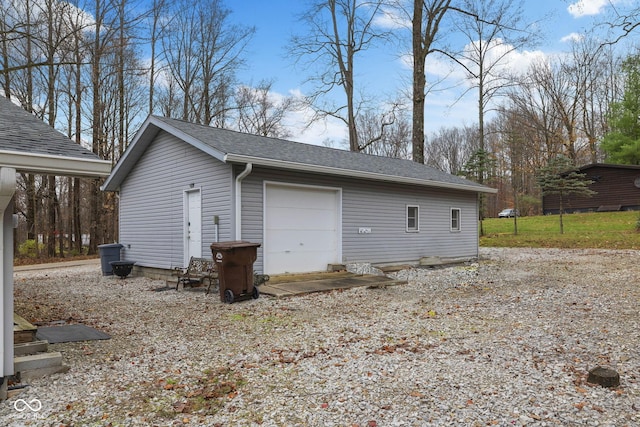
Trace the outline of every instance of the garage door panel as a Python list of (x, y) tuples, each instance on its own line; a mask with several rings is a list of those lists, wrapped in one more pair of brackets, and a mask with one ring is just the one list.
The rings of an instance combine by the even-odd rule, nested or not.
[(319, 266), (313, 271), (325, 271), (328, 265), (336, 262), (328, 256), (327, 257), (325, 252), (311, 253), (295, 252), (283, 254), (277, 257), (278, 264), (274, 264), (272, 267), (278, 274), (289, 273), (303, 273), (311, 271), (305, 267), (310, 257), (313, 257), (315, 265)]
[(331, 231), (337, 229), (337, 221), (335, 212), (330, 209), (319, 209), (307, 208), (303, 209), (285, 208), (273, 208), (269, 210), (271, 215), (269, 219), (269, 229), (286, 229), (290, 228), (303, 229), (308, 228), (309, 224), (313, 227)]
[(269, 191), (270, 196), (266, 206), (283, 207), (293, 207), (326, 206), (326, 203), (332, 203), (332, 201), (335, 197), (335, 191), (330, 191), (307, 188), (304, 191), (299, 188), (272, 187)]
[(325, 271), (327, 264), (339, 262), (339, 210), (340, 200), (338, 190), (307, 187), (283, 186), (267, 184), (265, 194), (265, 242), (264, 249), (265, 273), (274, 274), (289, 272)]
[(270, 242), (268, 252), (297, 251), (305, 252), (306, 251), (327, 251), (327, 248), (335, 247), (337, 243), (335, 236), (320, 230), (277, 230), (279, 238), (268, 241)]

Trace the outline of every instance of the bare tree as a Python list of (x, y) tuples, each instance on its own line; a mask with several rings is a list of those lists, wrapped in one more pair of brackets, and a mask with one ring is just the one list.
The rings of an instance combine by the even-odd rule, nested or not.
[[(609, 1), (605, 2), (603, 12), (593, 26), (597, 29), (606, 31), (606, 40), (600, 44), (600, 47), (610, 46), (618, 43), (628, 38), (637, 33), (640, 28), (640, 8), (637, 3), (632, 1), (624, 2)], [(578, 5), (572, 6), (577, 12)]]
[[(41, 52), (34, 52), (34, 42), (36, 30), (39, 24), (37, 14), (33, 6), (33, 0), (27, 0), (23, 2), (9, 0), (2, 3), (2, 44), (4, 84), (5, 95), (19, 100), (23, 108), (34, 114), (34, 88), (35, 58), (39, 57)], [(39, 178), (33, 174), (20, 174), (24, 196), (24, 208), (22, 212), (25, 218), (27, 226), (27, 238), (32, 241), (37, 238), (39, 231), (39, 226), (36, 222), (40, 206), (38, 200)]]
[(149, 28), (149, 38), (150, 60), (148, 76), (149, 74), (149, 115), (154, 113), (154, 100), (157, 72), (158, 74), (157, 65), (158, 55), (157, 50), (159, 41), (166, 27), (170, 22), (164, 22), (163, 18), (167, 12), (167, 0), (153, 0), (148, 18), (150, 19)]
[(410, 157), (411, 135), (411, 123), (405, 112), (396, 106), (389, 108), (390, 112), (386, 113), (377, 113), (373, 111), (367, 111), (357, 117), (357, 124), (361, 139), (369, 143), (365, 146), (359, 150), (365, 153), (389, 157), (408, 159)]
[[(546, 164), (548, 160), (556, 156), (562, 152), (562, 125), (559, 117), (555, 111), (555, 105), (546, 92), (537, 82), (536, 72), (531, 71), (522, 77), (519, 85), (511, 88), (508, 95), (508, 105), (502, 109), (509, 112), (514, 111), (513, 117), (517, 117), (523, 132), (529, 136), (528, 141), (536, 146), (536, 152), (541, 154), (542, 162), (537, 166), (541, 167)], [(541, 67), (546, 67), (545, 63), (533, 64), (532, 70)]]
[(428, 139), (425, 145), (425, 164), (455, 175), (461, 173), (465, 164), (470, 158), (473, 152), (477, 150), (478, 140), (478, 129), (474, 126), (463, 126), (465, 127), (441, 128)]
[[(478, 172), (490, 168), (482, 161), (490, 161), (492, 157), (486, 146), (485, 117), (490, 101), (514, 81), (509, 76), (506, 66), (510, 55), (533, 40), (533, 33), (526, 29), (527, 25), (522, 22), (522, 2), (514, 2), (507, 0), (464, 0), (455, 9), (457, 13), (454, 19), (458, 31), (464, 34), (468, 43), (459, 54), (441, 50), (439, 52), (451, 58), (465, 69), (468, 80), (472, 83), (471, 88), (477, 88), (478, 111), (478, 132), (479, 144), (472, 158), (479, 162), (474, 166)], [(485, 216), (486, 195), (481, 195), (479, 201), (480, 221)], [(485, 173), (475, 173), (478, 182), (484, 184)]]
[[(315, 119), (331, 116), (344, 122), (348, 129), (349, 146), (351, 151), (360, 151), (367, 142), (361, 143), (357, 127), (361, 104), (366, 102), (356, 89), (355, 72), (356, 58), (379, 41), (387, 37), (387, 33), (374, 28), (375, 19), (381, 10), (384, 0), (316, 0), (302, 18), (308, 29), (308, 33), (292, 37), (290, 51), (294, 57), (318, 70), (318, 74), (308, 77), (316, 85), (316, 89), (308, 98), (308, 104), (315, 112)], [(344, 103), (336, 103), (329, 101), (327, 95), (336, 89), (340, 88), (344, 95)]]
[(273, 81), (263, 80), (256, 87), (246, 86), (240, 86), (236, 89), (235, 98), (235, 103), (238, 111), (237, 124), (239, 130), (243, 132), (270, 137), (285, 138), (292, 136), (284, 125), (283, 121), (287, 114), (295, 108), (296, 100), (290, 96), (280, 97), (272, 93)]
[(10, 1), (4, 1), (0, 3), (0, 53), (2, 56), (2, 74), (3, 78), (2, 83), (4, 95), (7, 99), (11, 97), (11, 71), (15, 65), (11, 57), (15, 39), (20, 37), (21, 28), (25, 21), (16, 16), (17, 12), (14, 2)]
[(164, 60), (169, 71), (165, 76), (171, 81), (165, 91), (162, 109), (175, 115), (174, 105), (178, 99), (182, 99), (180, 118), (193, 122), (224, 127), (227, 116), (232, 109), (230, 102), (232, 98), (236, 72), (243, 64), (242, 56), (248, 43), (255, 32), (254, 28), (230, 24), (230, 11), (224, 7), (221, 0), (200, 0), (195, 2), (184, 0), (178, 6), (171, 26), (162, 35)]
[(197, 43), (198, 33), (196, 25), (196, 9), (182, 5), (181, 9), (175, 12), (173, 25), (174, 31), (165, 33), (162, 39), (164, 59), (166, 63), (168, 71), (165, 76), (180, 89), (181, 95), (171, 92), (171, 99), (164, 101), (170, 104), (177, 103), (177, 99), (182, 99), (179, 118), (186, 120), (196, 120), (191, 111), (191, 106), (195, 102), (190, 98), (194, 96), (195, 83), (199, 72), (198, 68), (197, 53), (194, 47)]
[(588, 145), (588, 162), (595, 163), (603, 159), (599, 147), (599, 143), (607, 130), (607, 117), (610, 110), (609, 106), (619, 98), (621, 92), (620, 63), (615, 57), (610, 47), (603, 47), (599, 48), (596, 41), (592, 39), (584, 39), (573, 44), (570, 60), (571, 66), (568, 70), (573, 77), (576, 85), (576, 93), (579, 98), (579, 108), (581, 112), (579, 123), (580, 136), (586, 140)]
[[(45, 0), (43, 13), (46, 17), (46, 42), (43, 47), (46, 53), (47, 87), (47, 100), (48, 116), (46, 120), (51, 127), (55, 128), (56, 124), (57, 104), (55, 97), (57, 79), (59, 67), (55, 65), (56, 60), (56, 56), (60, 51), (59, 47), (62, 39), (65, 38), (66, 23), (63, 18), (65, 16), (61, 8), (67, 7), (63, 4), (58, 5), (54, 0)], [(56, 190), (56, 177), (50, 174), (47, 178), (47, 209), (48, 213), (47, 236), (47, 256), (51, 257), (55, 257), (56, 253), (56, 230), (60, 230), (63, 228), (56, 223), (60, 216), (60, 208), (58, 196)], [(60, 244), (59, 256), (64, 256), (62, 240), (62, 236), (59, 236)]]
[(529, 28), (531, 24), (523, 22), (523, 1), (515, 2), (508, 0), (463, 0), (461, 7), (464, 13), (458, 13), (455, 20), (458, 30), (464, 35), (468, 43), (460, 53), (454, 54), (444, 51), (442, 52), (464, 67), (472, 87), (477, 89), (478, 95), (478, 108), (479, 150), (485, 150), (485, 114), (492, 99), (507, 87), (514, 83), (506, 64), (513, 53), (534, 41), (536, 35)]
[(561, 139), (563, 147), (563, 154), (570, 158), (575, 164), (579, 164), (589, 154), (586, 154), (586, 145), (581, 137), (580, 129), (584, 102), (583, 103), (585, 84), (585, 73), (580, 73), (579, 69), (584, 66), (569, 60), (560, 59), (544, 64), (537, 64), (532, 71), (532, 77), (552, 106), (556, 117), (562, 125), (562, 133), (558, 135)]
[(412, 144), (412, 158), (414, 162), (424, 163), (425, 117), (426, 78), (425, 72), (427, 56), (435, 52), (437, 39), (440, 34), (440, 25), (446, 13), (450, 10), (451, 0), (414, 0), (411, 19), (412, 25), (413, 82), (412, 91), (413, 113)]
[[(79, 143), (90, 141), (93, 150), (102, 158), (114, 160), (126, 145), (130, 129), (134, 127), (142, 92), (139, 80), (141, 70), (133, 44), (135, 40), (135, 25), (139, 18), (132, 13), (135, 0), (92, 0), (88, 3), (53, 0), (7, 0), (0, 3), (0, 69), (4, 94), (21, 103), (23, 107), (56, 129), (65, 128), (68, 135)], [(16, 204), (26, 220), (26, 237), (34, 240), (43, 238), (48, 256), (62, 256), (66, 249), (61, 235), (69, 234), (69, 245), (76, 241), (76, 249), (80, 252), (83, 233), (91, 233), (91, 249), (94, 253), (97, 245), (115, 237), (115, 225), (104, 213), (115, 213), (113, 202), (107, 198), (103, 200), (98, 182), (93, 182), (90, 188), (77, 179), (61, 180), (53, 176), (45, 177), (26, 174), (20, 177), (21, 193)], [(81, 210), (82, 200), (91, 200), (91, 206)], [(91, 215), (81, 214), (90, 210)]]
[[(132, 46), (131, 41), (134, 24), (139, 22), (140, 16), (135, 14), (133, 8), (129, 9), (130, 0), (95, 0), (91, 11), (93, 15), (92, 30), (88, 36), (90, 71), (89, 77), (90, 97), (90, 118), (92, 151), (101, 158), (115, 161), (125, 145), (128, 133), (124, 128), (129, 125), (128, 115), (132, 113), (134, 107), (129, 101), (130, 89), (140, 86), (138, 81), (127, 83), (126, 79), (131, 70), (140, 69), (139, 64), (130, 62)], [(98, 244), (113, 241), (116, 235), (111, 217), (115, 211), (112, 201), (100, 189), (100, 180), (93, 179), (89, 190), (90, 208), (90, 220), (89, 229), (90, 233), (89, 253), (96, 253)]]

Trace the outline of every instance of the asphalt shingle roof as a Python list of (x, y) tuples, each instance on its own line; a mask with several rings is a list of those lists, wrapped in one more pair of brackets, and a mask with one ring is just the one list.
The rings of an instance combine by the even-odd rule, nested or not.
[(65, 136), (34, 116), (0, 95), (0, 151), (11, 151), (21, 153), (29, 153), (53, 156), (58, 156), (91, 160), (100, 159), (97, 155), (75, 143)]
[(480, 191), (487, 191), (488, 187), (413, 161), (366, 154), (331, 148), (248, 134), (196, 124), (174, 119), (153, 116), (158, 120), (227, 155), (242, 156), (274, 160), (280, 162), (288, 162), (294, 164), (319, 166), (327, 168), (384, 175), (391, 177), (398, 177), (449, 184), (455, 186), (460, 186), (476, 188)]

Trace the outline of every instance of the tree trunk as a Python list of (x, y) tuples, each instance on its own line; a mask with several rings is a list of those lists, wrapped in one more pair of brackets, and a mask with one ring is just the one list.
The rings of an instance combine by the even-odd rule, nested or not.
[[(75, 53), (76, 57), (75, 72), (75, 127), (75, 142), (80, 145), (82, 140), (82, 102), (83, 88), (81, 76), (82, 74), (82, 61), (80, 47), (80, 38), (76, 34), (75, 41)], [(74, 237), (74, 248), (78, 254), (82, 254), (82, 219), (80, 210), (81, 188), (81, 180), (78, 178), (74, 178), (70, 196), (72, 207), (70, 214), (72, 218), (73, 227), (69, 231)]]
[[(54, 27), (53, 23), (54, 13), (51, 1), (47, 1), (47, 45), (46, 49), (47, 55), (47, 74), (48, 125), (55, 129), (56, 113), (57, 106), (55, 100), (55, 63)], [(56, 212), (59, 211), (56, 188), (56, 178), (52, 175), (47, 176), (48, 186), (47, 208), (48, 214), (48, 226), (47, 257), (55, 257), (56, 253), (56, 231), (60, 229), (57, 223)]]
[(560, 234), (563, 234), (563, 195), (562, 192), (559, 196), (559, 212), (560, 230)]
[(79, 178), (74, 178), (73, 183), (72, 202), (72, 206), (71, 215), (73, 218), (73, 224), (74, 248), (79, 255), (83, 253), (82, 229), (81, 214), (80, 210), (81, 186), (81, 182)]
[(607, 388), (618, 387), (620, 384), (620, 376), (618, 372), (610, 368), (607, 368), (598, 366), (592, 369), (588, 373), (587, 382), (591, 384), (597, 384)]
[(420, 163), (424, 163), (424, 126), (426, 78), (425, 73), (426, 49), (423, 43), (423, 6), (424, 0), (414, 0), (412, 28), (413, 73), (413, 115), (412, 138), (412, 161)]
[[(103, 124), (102, 119), (103, 115), (100, 88), (100, 74), (101, 70), (100, 65), (102, 57), (101, 35), (102, 27), (102, 19), (101, 0), (96, 0), (95, 5), (95, 37), (92, 55), (92, 72), (91, 76), (93, 97), (92, 102), (93, 109), (92, 114), (92, 151), (100, 157), (103, 135)], [(98, 179), (91, 179), (89, 188), (90, 212), (89, 226), (90, 240), (88, 253), (92, 255), (97, 253), (97, 247), (99, 243), (104, 243), (99, 240), (99, 229), (98, 225), (101, 208), (100, 192)]]
[[(7, 37), (1, 37), (2, 58), (3, 80), (4, 96), (9, 99), (11, 96), (10, 84), (11, 82), (9, 68), (9, 54), (7, 42)], [(0, 17), (0, 32), (7, 33), (8, 29), (4, 20)]]
[(56, 247), (56, 220), (55, 201), (56, 195), (55, 180), (55, 176), (48, 175), (47, 178), (47, 188), (46, 186), (47, 197), (46, 201), (47, 207), (47, 234), (46, 257), (55, 257)]

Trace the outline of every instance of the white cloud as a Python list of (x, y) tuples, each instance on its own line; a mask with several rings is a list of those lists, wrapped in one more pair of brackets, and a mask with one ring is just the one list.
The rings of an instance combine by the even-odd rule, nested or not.
[(408, 18), (400, 16), (395, 10), (388, 8), (382, 10), (382, 12), (377, 15), (374, 20), (375, 25), (381, 28), (395, 30), (393, 29), (411, 28), (411, 22)]
[[(343, 148), (343, 143), (347, 137), (346, 127), (344, 123), (334, 118), (329, 118), (317, 121), (307, 126), (313, 116), (313, 112), (309, 109), (304, 109), (290, 112), (284, 120), (284, 124), (291, 133), (291, 137), (287, 138), (294, 141), (317, 145), (324, 145), (328, 141), (332, 142), (331, 146), (338, 148)], [(289, 91), (289, 95), (301, 99), (304, 95), (300, 89), (293, 89)], [(275, 96), (282, 96), (275, 94), (271, 94)]]
[[(500, 39), (495, 39), (488, 44), (485, 42), (483, 47), (485, 55), (485, 69), (489, 70), (494, 75), (521, 74), (526, 73), (532, 63), (547, 55), (539, 50), (521, 50), (515, 49), (513, 45), (504, 42)], [(478, 41), (465, 45), (466, 56), (472, 58), (477, 56), (477, 50)], [(466, 65), (470, 70), (474, 70), (479, 67), (471, 61), (467, 61)]]
[(567, 6), (567, 11), (575, 18), (579, 18), (584, 16), (588, 16), (597, 15), (601, 13), (606, 6), (617, 2), (614, 0), (579, 0)]
[(326, 145), (328, 142), (331, 147), (338, 148), (343, 148), (348, 147), (347, 136), (347, 130), (344, 123), (334, 118), (327, 118), (326, 120), (315, 122), (307, 129), (301, 132), (300, 138), (295, 139), (302, 142), (317, 145)]
[[(451, 80), (460, 81), (465, 79), (466, 75), (461, 67), (453, 62), (444, 58), (441, 56), (433, 55), (429, 55), (426, 60), (425, 69), (427, 76), (427, 80)], [(427, 82), (432, 85), (435, 81), (431, 81)]]
[(576, 33), (577, 32), (573, 32), (561, 38), (561, 42), (565, 43), (578, 42), (579, 42), (585, 38), (584, 34)]
[(502, 65), (504, 69), (508, 69), (519, 74), (522, 74), (528, 71), (532, 63), (544, 58), (547, 56), (544, 52), (537, 50), (532, 51), (526, 50), (521, 51), (514, 51), (509, 53), (506, 58), (506, 63)]

